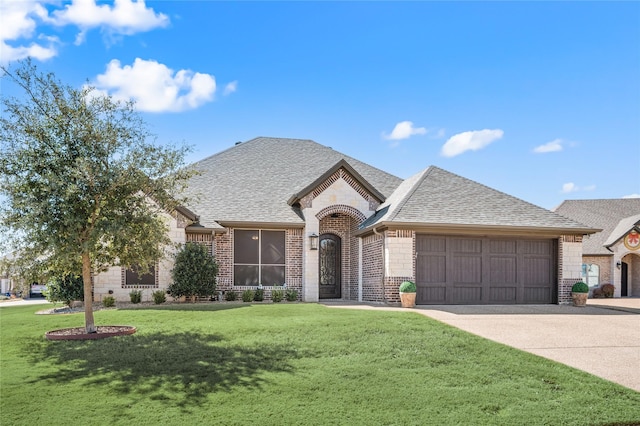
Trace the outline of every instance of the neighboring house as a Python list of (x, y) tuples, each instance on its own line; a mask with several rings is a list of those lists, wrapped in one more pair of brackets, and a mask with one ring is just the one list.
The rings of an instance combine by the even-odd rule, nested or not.
[[(399, 302), (398, 286), (404, 279), (417, 282), (417, 304), (477, 304), (566, 303), (570, 301), (570, 288), (581, 276), (582, 236), (598, 230), (436, 167), (430, 167), (404, 180), (313, 141), (260, 137), (235, 146), (191, 165), (200, 173), (190, 180), (187, 191), (190, 200), (185, 207), (167, 216), (172, 240), (177, 243), (193, 241), (207, 245), (219, 264), (218, 287), (221, 291), (253, 289), (262, 284), (267, 298), (275, 284), (298, 290), (301, 300), (311, 302), (329, 299), (391, 303)], [(143, 276), (116, 267), (95, 277), (94, 292), (97, 301), (110, 292), (125, 301), (131, 288), (151, 289), (166, 288), (170, 281), (171, 261), (163, 260), (149, 275)]]
[(555, 212), (567, 217), (585, 224), (603, 230), (583, 239), (583, 278), (592, 288), (609, 283), (615, 286), (614, 297), (640, 296), (640, 198), (622, 199), (568, 200), (556, 208)]

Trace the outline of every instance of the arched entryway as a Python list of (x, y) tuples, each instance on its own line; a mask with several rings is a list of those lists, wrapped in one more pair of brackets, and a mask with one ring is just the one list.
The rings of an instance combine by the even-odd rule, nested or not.
[(341, 260), (342, 254), (341, 249), (341, 238), (333, 234), (322, 234), (319, 239), (319, 299), (325, 299), (342, 298), (341, 271)]

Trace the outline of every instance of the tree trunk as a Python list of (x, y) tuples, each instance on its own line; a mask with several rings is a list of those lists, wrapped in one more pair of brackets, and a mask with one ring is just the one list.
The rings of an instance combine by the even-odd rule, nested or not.
[(94, 322), (92, 303), (93, 294), (92, 296), (91, 273), (91, 264), (90, 257), (88, 252), (84, 252), (82, 255), (82, 271), (84, 294), (85, 320), (85, 330), (87, 334), (93, 333), (97, 332)]

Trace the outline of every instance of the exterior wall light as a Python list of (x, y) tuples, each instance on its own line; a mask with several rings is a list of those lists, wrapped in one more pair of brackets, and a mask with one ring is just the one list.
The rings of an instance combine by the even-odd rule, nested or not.
[(619, 270), (621, 267), (621, 263), (622, 265), (621, 261), (619, 261), (616, 263), (616, 266)]
[(318, 243), (319, 237), (314, 231), (309, 237), (310, 245), (310, 249), (313, 250), (318, 250)]

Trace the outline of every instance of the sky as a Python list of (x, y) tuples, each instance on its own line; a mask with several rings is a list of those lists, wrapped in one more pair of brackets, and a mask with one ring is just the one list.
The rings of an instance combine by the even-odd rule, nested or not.
[[(52, 72), (62, 81), (78, 88), (87, 83), (118, 99), (132, 99), (160, 144), (187, 144), (193, 148), (187, 159), (191, 163), (258, 136), (310, 139), (405, 179), (433, 165), (551, 210), (565, 199), (640, 198), (640, 2), (428, 2), (259, 2), (94, 0), (52, 1), (0, 0), (0, 63), (10, 68), (29, 56), (41, 71)], [(3, 78), (2, 95), (22, 95)]]

